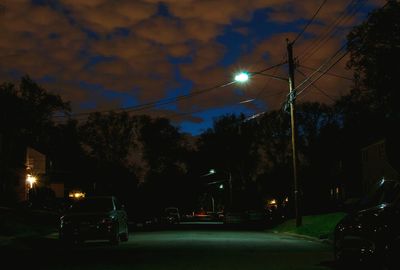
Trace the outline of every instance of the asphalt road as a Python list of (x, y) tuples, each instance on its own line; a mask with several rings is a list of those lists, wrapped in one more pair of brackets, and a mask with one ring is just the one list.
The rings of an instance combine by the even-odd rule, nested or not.
[(330, 269), (333, 260), (331, 246), (324, 243), (258, 231), (190, 230), (169, 230), (164, 231), (131, 232), (129, 241), (116, 246), (112, 246), (106, 242), (87, 242), (83, 245), (70, 248), (63, 247), (55, 237), (49, 237), (34, 239), (27, 239), (6, 247), (0, 248), (2, 264), (9, 263), (15, 268), (26, 267), (33, 269), (94, 269), (98, 270), (107, 269), (133, 269), (137, 270), (144, 269), (154, 270), (183, 269), (187, 270), (196, 269), (227, 269), (232, 270), (271, 269)]

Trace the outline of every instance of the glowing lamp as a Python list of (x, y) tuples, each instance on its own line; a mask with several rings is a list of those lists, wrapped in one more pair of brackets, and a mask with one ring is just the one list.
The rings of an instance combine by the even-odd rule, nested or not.
[(248, 81), (249, 77), (249, 74), (245, 72), (241, 72), (235, 76), (234, 79), (234, 80), (238, 82), (243, 83), (247, 81)]

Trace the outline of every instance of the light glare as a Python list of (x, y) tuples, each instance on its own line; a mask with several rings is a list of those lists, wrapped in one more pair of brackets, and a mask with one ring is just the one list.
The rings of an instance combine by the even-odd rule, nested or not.
[(30, 188), (33, 188), (33, 185), (37, 182), (37, 178), (36, 177), (29, 174), (28, 174), (26, 178), (26, 181), (29, 185), (30, 183)]
[(247, 73), (243, 72), (242, 72), (238, 74), (237, 74), (234, 79), (236, 80), (234, 81), (241, 82), (245, 82), (249, 79), (249, 75)]

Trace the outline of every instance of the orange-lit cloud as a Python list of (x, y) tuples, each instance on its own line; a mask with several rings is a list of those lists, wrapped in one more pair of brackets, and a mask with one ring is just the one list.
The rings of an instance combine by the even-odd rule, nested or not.
[[(168, 16), (159, 14), (160, 0), (84, 0), (60, 0), (54, 5), (35, 5), (29, 0), (3, 0), (4, 9), (0, 14), (0, 81), (15, 79), (14, 71), (30, 75), (35, 79), (42, 80), (45, 87), (60, 94), (67, 100), (71, 100), (75, 113), (86, 109), (80, 105), (92, 103), (99, 109), (117, 108), (124, 105), (123, 95), (131, 95), (139, 103), (152, 101), (168, 97), (169, 91), (181, 87), (182, 80), (191, 81), (193, 90), (208, 88), (230, 80), (234, 72), (243, 69), (255, 71), (277, 63), (285, 59), (286, 38), (293, 39), (320, 5), (322, 1), (270, 0), (248, 0), (244, 1), (218, 0), (166, 0), (162, 2), (168, 12)], [(350, 0), (327, 1), (315, 21), (295, 45), (295, 55), (299, 57), (299, 63), (312, 67), (318, 67), (341, 46), (349, 27), (355, 24), (358, 17), (354, 16), (342, 20), (343, 31), (338, 31), (320, 44), (317, 51), (315, 40), (326, 33), (330, 26), (341, 14)], [(257, 97), (271, 109), (279, 108), (287, 93), (287, 85), (283, 82), (259, 76), (246, 86), (231, 85), (175, 104), (182, 113), (237, 103), (243, 100)], [(234, 22), (249, 22), (256, 10), (267, 9), (265, 28), (292, 24), (291, 29), (280, 33), (274, 32), (255, 41), (253, 47), (227, 66), (220, 65), (230, 49), (218, 40), (227, 28), (251, 40), (252, 29), (248, 26), (235, 26)], [(325, 76), (315, 83), (330, 96), (337, 97), (346, 93), (351, 85), (348, 81), (331, 76)], [(311, 87), (300, 101), (332, 102), (323, 94)], [(351, 73), (344, 68), (345, 59), (331, 71), (351, 78)], [(268, 72), (287, 77), (284, 67)], [(178, 119), (202, 121), (183, 113)], [(159, 115), (169, 114), (161, 108), (154, 112)], [(296, 74), (296, 83), (300, 83), (303, 78), (301, 74)], [(116, 92), (112, 99), (104, 91)], [(248, 108), (256, 109), (254, 103), (247, 103)], [(308, 75), (313, 71), (299, 68)]]

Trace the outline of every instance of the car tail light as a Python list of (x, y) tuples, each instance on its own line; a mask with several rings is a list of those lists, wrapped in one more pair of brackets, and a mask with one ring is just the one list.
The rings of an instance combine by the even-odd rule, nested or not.
[(109, 217), (105, 217), (107, 218), (103, 218), (100, 223), (105, 224), (112, 224), (113, 223), (113, 219)]

